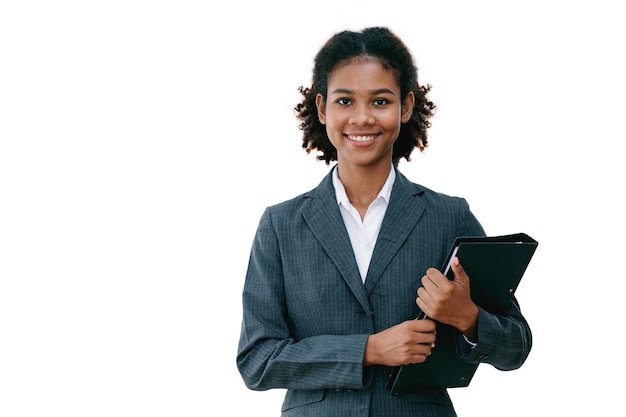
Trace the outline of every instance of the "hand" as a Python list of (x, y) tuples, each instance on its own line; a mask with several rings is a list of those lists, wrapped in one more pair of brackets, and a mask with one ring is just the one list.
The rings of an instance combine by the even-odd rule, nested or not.
[(434, 321), (426, 319), (424, 320), (409, 320), (394, 326), (378, 333), (370, 335), (367, 341), (364, 358), (364, 366), (379, 364), (389, 366), (396, 366), (424, 362), (430, 353), (435, 344), (436, 337), (435, 332), (436, 325)]
[(471, 340), (477, 340), (476, 330), (478, 317), (478, 309), (471, 299), (470, 280), (456, 256), (452, 262), (452, 270), (454, 274), (454, 279), (450, 280), (435, 268), (429, 268), (422, 280), (423, 287), (418, 289), (416, 302), (418, 306), (428, 317), (456, 328)]

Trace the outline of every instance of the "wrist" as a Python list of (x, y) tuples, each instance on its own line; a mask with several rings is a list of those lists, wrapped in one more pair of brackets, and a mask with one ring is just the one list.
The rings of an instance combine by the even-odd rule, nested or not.
[(457, 330), (465, 336), (467, 340), (475, 343), (478, 339), (478, 307), (474, 304), (472, 304), (472, 308), (470, 313), (465, 316), (466, 318), (458, 327), (457, 325)]

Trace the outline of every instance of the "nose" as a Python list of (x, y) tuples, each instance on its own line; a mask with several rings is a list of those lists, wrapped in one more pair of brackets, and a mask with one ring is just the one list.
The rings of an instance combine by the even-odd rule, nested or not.
[(350, 124), (357, 126), (361, 126), (373, 124), (375, 123), (375, 119), (371, 108), (366, 104), (361, 104), (356, 106), (355, 106), (350, 118)]

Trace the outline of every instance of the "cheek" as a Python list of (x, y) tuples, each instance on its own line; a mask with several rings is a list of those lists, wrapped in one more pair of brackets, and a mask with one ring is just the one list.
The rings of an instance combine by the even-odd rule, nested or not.
[(341, 133), (335, 130), (329, 129), (327, 127), (326, 132), (328, 137), (331, 144), (336, 148), (339, 146), (341, 138)]
[(400, 108), (398, 108), (396, 112), (395, 112), (393, 116), (393, 118), (392, 122), (390, 118), (390, 120), (394, 125), (398, 130), (401, 126), (403, 122), (402, 113)]
[(326, 124), (325, 122), (327, 132), (330, 136), (331, 132), (339, 132), (343, 129), (344, 123), (341, 117), (336, 116), (338, 115), (333, 114), (329, 115), (327, 113), (326, 118)]
[(402, 121), (399, 113), (394, 111), (384, 115), (384, 117), (379, 118), (379, 123), (383, 126), (388, 130), (396, 130), (400, 128)]

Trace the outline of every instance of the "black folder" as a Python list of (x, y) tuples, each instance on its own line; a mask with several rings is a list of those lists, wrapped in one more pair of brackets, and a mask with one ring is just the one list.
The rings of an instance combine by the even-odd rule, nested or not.
[[(538, 242), (523, 232), (509, 235), (485, 237), (460, 237), (456, 239), (450, 250), (441, 271), (450, 279), (454, 277), (450, 267), (452, 259), (456, 256), (470, 278), (470, 285), (472, 300), (483, 309), (495, 314), (504, 313), (512, 301), (513, 296), (538, 246)], [(394, 368), (386, 387), (394, 394), (419, 391), (424, 389), (464, 387), (468, 386), (479, 365), (467, 362), (457, 354), (457, 332), (450, 326), (437, 322), (437, 338), (435, 347), (425, 362), (417, 364), (405, 365)]]

